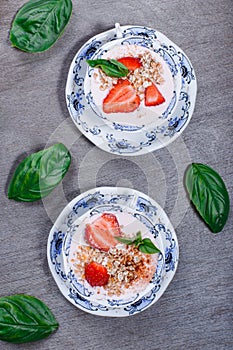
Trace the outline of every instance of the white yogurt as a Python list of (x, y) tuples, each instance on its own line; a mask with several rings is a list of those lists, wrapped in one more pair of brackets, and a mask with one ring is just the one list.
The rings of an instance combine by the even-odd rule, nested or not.
[(159, 118), (167, 109), (171, 101), (175, 87), (173, 78), (169, 68), (163, 59), (158, 54), (153, 51), (141, 46), (127, 44), (129, 45), (117, 45), (112, 47), (103, 54), (101, 58), (108, 59), (117, 59), (128, 56), (135, 57), (149, 52), (153, 59), (161, 64), (163, 68), (163, 72), (162, 76), (165, 82), (157, 86), (160, 91), (165, 98), (165, 102), (160, 105), (151, 107), (146, 107), (143, 100), (138, 109), (130, 113), (114, 113), (108, 114), (104, 113), (102, 107), (104, 98), (106, 97), (110, 89), (102, 90), (100, 88), (101, 82), (100, 84), (99, 70), (94, 68), (94, 74), (91, 75), (90, 87), (94, 101), (97, 106), (99, 111), (108, 121), (128, 125), (133, 125), (137, 126), (148, 125), (152, 123), (161, 124), (163, 123), (163, 119)]
[[(100, 302), (104, 305), (109, 305), (107, 300), (125, 300), (127, 304), (127, 300), (131, 301), (137, 295), (137, 300), (144, 294), (150, 290), (154, 286), (149, 283), (154, 274), (155, 274), (158, 256), (158, 254), (149, 255), (150, 260), (150, 264), (146, 267), (149, 272), (149, 277), (146, 279), (142, 279), (138, 281), (132, 282), (132, 286), (126, 289), (122, 284), (121, 295), (111, 295), (109, 298), (108, 290), (103, 287), (91, 287), (88, 282), (84, 279), (80, 279), (80, 281), (88, 291), (92, 293), (89, 299), (93, 301)], [(132, 215), (126, 212), (118, 212), (113, 214), (116, 216), (121, 228), (121, 230), (124, 234), (125, 237), (134, 237), (138, 231), (141, 231), (142, 237), (143, 238), (149, 237), (153, 243), (162, 251), (163, 250), (161, 242), (159, 239), (155, 239), (144, 224), (137, 219)], [(85, 239), (85, 225), (91, 223), (98, 218), (101, 214), (86, 217), (78, 226), (75, 233), (72, 238), (71, 245), (67, 261), (68, 265), (68, 270), (70, 267), (73, 271), (76, 269), (75, 264), (76, 257), (77, 247), (84, 246), (88, 245)], [(80, 278), (79, 274), (77, 274), (77, 278)]]

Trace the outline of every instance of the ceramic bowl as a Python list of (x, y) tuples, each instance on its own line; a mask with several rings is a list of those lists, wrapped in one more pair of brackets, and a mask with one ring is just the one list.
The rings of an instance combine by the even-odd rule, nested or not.
[[(111, 317), (124, 317), (137, 314), (151, 306), (162, 296), (175, 274), (178, 263), (179, 250), (177, 238), (174, 230), (167, 216), (158, 203), (146, 195), (133, 189), (108, 187), (99, 187), (81, 194), (70, 202), (63, 210), (55, 222), (51, 230), (48, 238), (47, 253), (49, 267), (58, 287), (65, 298), (75, 306), (82, 310), (95, 315)], [(135, 222), (141, 225), (144, 230), (149, 232), (154, 238), (162, 253), (159, 259), (158, 269), (147, 290), (133, 301), (126, 300), (126, 306), (124, 303), (120, 305), (121, 301), (113, 299), (109, 301), (98, 300), (94, 301), (92, 291), (76, 280), (69, 262), (69, 257), (72, 253), (71, 248), (73, 237), (78, 234), (78, 229), (86, 219), (89, 220), (90, 214), (95, 215), (99, 215), (104, 212), (111, 212), (116, 214), (125, 213), (132, 216)]]
[[(141, 278), (130, 288), (125, 288), (126, 284), (124, 280), (118, 282), (117, 273), (119, 272), (114, 272), (115, 278), (118, 285), (118, 294), (109, 295), (107, 290), (103, 287), (92, 287), (83, 277), (86, 263), (93, 262), (91, 257), (81, 267), (80, 262), (77, 268), (77, 260), (78, 252), (81, 247), (90, 247), (85, 238), (85, 225), (94, 221), (103, 214), (102, 208), (95, 207), (95, 209), (89, 211), (75, 222), (64, 238), (62, 249), (63, 253), (64, 270), (72, 287), (78, 293), (82, 293), (85, 289), (85, 299), (93, 303), (108, 307), (124, 307), (136, 302), (151, 291), (162, 277), (165, 265), (165, 254), (163, 244), (161, 237), (155, 237), (151, 234), (146, 225), (134, 216), (134, 211), (122, 206), (117, 208), (114, 204), (110, 204), (104, 207), (104, 213), (112, 214), (116, 217), (123, 232), (134, 236), (139, 230), (144, 238), (150, 238), (153, 243), (160, 249), (161, 253), (151, 254), (143, 254), (144, 260), (152, 259), (147, 273), (151, 276), (142, 282)], [(109, 253), (103, 253), (107, 264), (107, 259), (111, 258), (115, 248), (111, 248)], [(119, 243), (116, 247), (122, 251), (126, 252), (126, 244)], [(98, 249), (96, 251), (100, 254)]]
[[(195, 104), (197, 87), (196, 78), (192, 64), (183, 50), (170, 40), (163, 34), (156, 30), (148, 27), (127, 25), (119, 28), (119, 26), (90, 38), (77, 52), (71, 64), (68, 75), (66, 87), (66, 97), (67, 107), (74, 123), (81, 133), (98, 147), (108, 152), (120, 155), (129, 156), (134, 156), (149, 153), (166, 146), (178, 138), (185, 129), (190, 121), (193, 113)], [(174, 81), (174, 91), (176, 95), (170, 102), (169, 107), (163, 112), (158, 114), (153, 123), (144, 124), (139, 122), (130, 123), (128, 120), (121, 122), (116, 119), (101, 114), (101, 103), (98, 107), (99, 102), (98, 98), (93, 98), (91, 86), (91, 81), (88, 77), (90, 73), (86, 60), (102, 55), (102, 49), (107, 49), (116, 43), (137, 45), (148, 49), (154, 52), (165, 62), (173, 77)], [(180, 85), (179, 77), (181, 77), (181, 90)]]
[(102, 45), (93, 56), (92, 59), (117, 59), (130, 56), (137, 57), (140, 55), (150, 54), (154, 61), (161, 64), (163, 72), (162, 73), (163, 83), (157, 86), (165, 99), (165, 102), (160, 105), (152, 107), (146, 107), (142, 100), (139, 107), (136, 111), (129, 113), (114, 113), (108, 114), (103, 112), (102, 105), (103, 100), (107, 95), (110, 89), (100, 90), (101, 83), (97, 80), (100, 80), (99, 71), (97, 68), (88, 67), (85, 78), (84, 86), (85, 96), (88, 101), (92, 100), (92, 108), (96, 115), (100, 117), (103, 121), (109, 125), (116, 124), (124, 125), (125, 128), (136, 127), (144, 127), (145, 129), (149, 127), (154, 127), (163, 125), (167, 117), (172, 114), (177, 106), (180, 94), (182, 83), (182, 79), (181, 72), (178, 67), (179, 63), (176, 57), (172, 57), (168, 60), (164, 55), (164, 49), (154, 40), (149, 40), (143, 37), (135, 36), (128, 38), (123, 38), (114, 40)]

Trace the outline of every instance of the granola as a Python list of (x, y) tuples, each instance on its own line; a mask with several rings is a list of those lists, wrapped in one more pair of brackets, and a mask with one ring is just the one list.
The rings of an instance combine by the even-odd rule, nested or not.
[[(138, 68), (133, 71), (130, 71), (126, 78), (130, 81), (132, 85), (135, 89), (140, 97), (142, 101), (144, 97), (144, 92), (147, 87), (155, 83), (159, 85), (164, 83), (163, 73), (163, 68), (161, 63), (156, 61), (147, 49), (145, 52), (137, 55), (130, 53), (129, 54), (130, 57), (135, 57), (139, 58), (141, 63), (142, 63), (142, 67)], [(102, 91), (109, 89), (118, 82), (116, 78), (112, 78), (108, 76), (100, 69), (98, 69), (98, 73), (94, 73), (94, 77), (95, 79), (99, 78), (100, 84), (99, 89)]]
[(109, 279), (108, 284), (103, 287), (105, 290), (107, 295), (111, 296), (115, 295), (119, 297), (123, 292), (125, 290), (129, 290), (135, 288), (138, 290), (149, 282), (154, 274), (156, 269), (155, 258), (147, 254), (142, 253), (134, 246), (127, 246), (124, 244), (117, 244), (116, 247), (112, 248), (107, 252), (99, 250), (90, 246), (78, 245), (74, 256), (71, 260), (74, 268), (74, 272), (84, 284), (85, 278), (85, 265), (93, 261), (101, 264), (106, 267), (109, 275)]

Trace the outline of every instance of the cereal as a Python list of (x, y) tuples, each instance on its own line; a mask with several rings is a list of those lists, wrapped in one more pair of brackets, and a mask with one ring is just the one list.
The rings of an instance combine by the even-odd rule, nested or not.
[[(145, 89), (153, 83), (160, 84), (164, 84), (164, 78), (162, 77), (163, 73), (163, 68), (161, 63), (156, 61), (152, 56), (148, 50), (143, 54), (138, 55), (138, 57), (142, 63), (142, 67), (129, 72), (128, 76), (126, 78), (130, 81), (132, 85), (137, 91), (142, 101), (143, 98), (142, 92), (143, 94)], [(99, 88), (103, 91), (110, 88), (117, 83), (117, 79), (109, 77), (99, 68), (99, 76), (100, 84)], [(131, 57), (136, 57), (135, 54), (130, 53)], [(94, 78), (97, 78), (96, 72)]]
[(85, 278), (84, 274), (85, 264), (95, 261), (104, 265), (107, 269), (109, 276), (110, 274), (108, 284), (103, 287), (106, 291), (108, 296), (114, 296), (112, 295), (120, 296), (122, 292), (122, 289), (128, 289), (141, 281), (145, 281), (149, 282), (156, 269), (156, 265), (152, 263), (151, 256), (142, 253), (134, 246), (127, 246), (123, 244), (116, 244), (118, 245), (107, 252), (96, 249), (89, 246), (78, 246), (73, 260), (74, 271), (78, 276), (80, 280), (84, 282)]

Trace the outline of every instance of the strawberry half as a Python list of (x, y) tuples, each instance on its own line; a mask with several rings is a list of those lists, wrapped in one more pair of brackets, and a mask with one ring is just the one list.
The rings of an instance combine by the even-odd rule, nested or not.
[(104, 213), (97, 219), (91, 224), (87, 224), (85, 228), (85, 238), (89, 245), (93, 247), (104, 251), (108, 251), (112, 247), (116, 246), (118, 242), (113, 236), (121, 236), (121, 232), (118, 221), (116, 216), (110, 213)]
[(93, 287), (94, 286), (103, 286), (107, 284), (109, 279), (109, 275), (107, 271), (106, 267), (100, 264), (95, 262), (90, 262), (92, 263), (86, 264), (85, 269), (85, 278), (89, 284)]
[(139, 58), (129, 57), (123, 57), (117, 60), (118, 61), (124, 65), (130, 70), (133, 71), (136, 69), (141, 67), (142, 65), (142, 64)]
[(149, 86), (145, 89), (145, 105), (148, 106), (156, 106), (161, 104), (165, 102), (165, 99), (161, 93), (156, 86), (156, 85), (153, 84)]
[(140, 104), (140, 99), (136, 92), (128, 80), (119, 79), (116, 85), (110, 90), (108, 94), (103, 101), (103, 111), (106, 113), (117, 113), (121, 112), (125, 113), (132, 112), (138, 108)]

